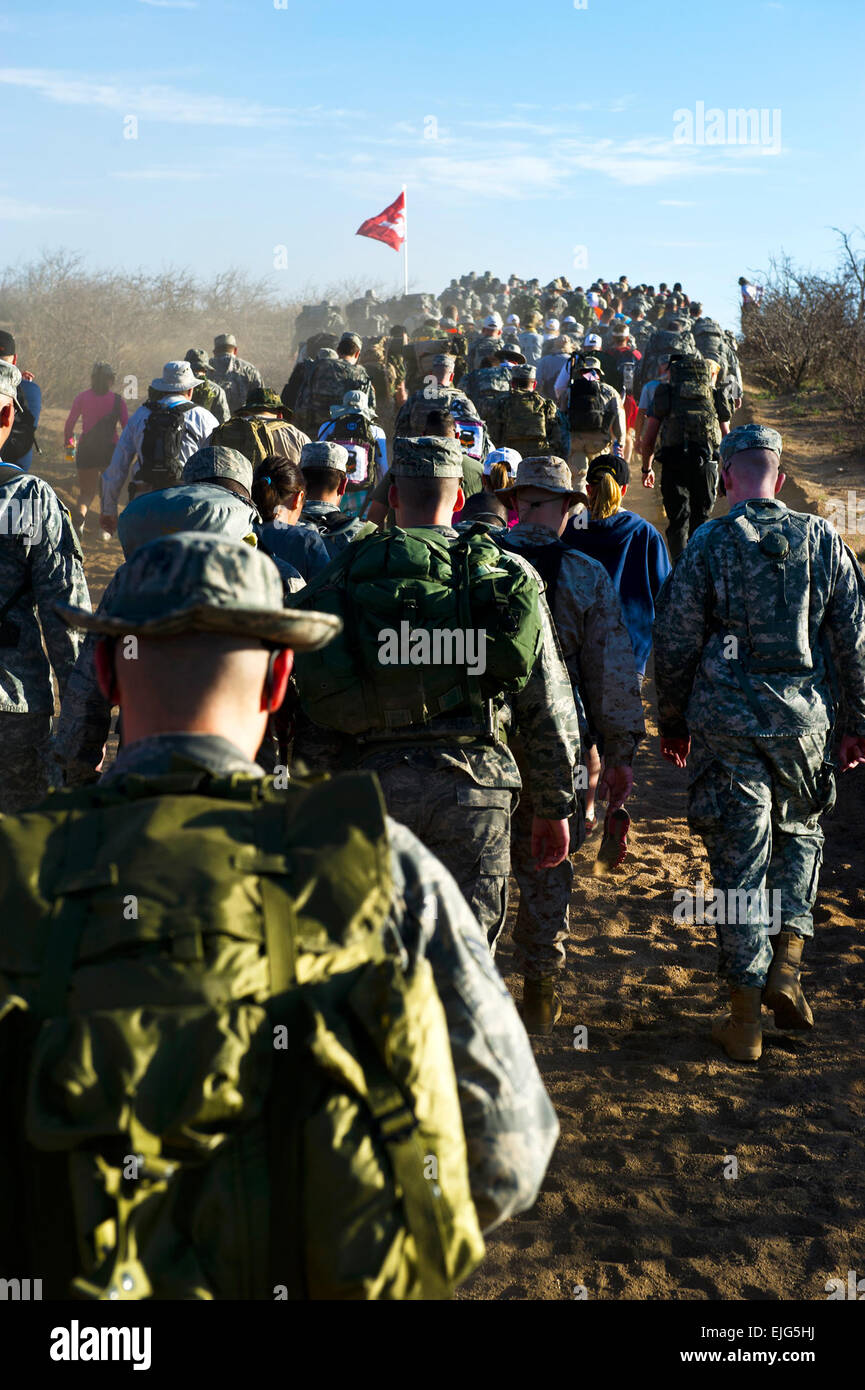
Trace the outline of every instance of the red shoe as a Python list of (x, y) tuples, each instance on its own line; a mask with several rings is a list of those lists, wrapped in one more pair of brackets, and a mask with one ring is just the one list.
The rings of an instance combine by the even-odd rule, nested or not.
[(602, 875), (619, 870), (627, 854), (627, 837), (631, 822), (628, 812), (622, 807), (605, 816), (603, 838), (593, 870), (596, 875)]

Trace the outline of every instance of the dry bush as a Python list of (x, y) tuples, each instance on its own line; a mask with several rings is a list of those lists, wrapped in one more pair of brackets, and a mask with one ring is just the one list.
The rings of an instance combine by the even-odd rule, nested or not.
[(772, 261), (761, 304), (745, 308), (742, 317), (743, 342), (741, 356), (754, 378), (776, 391), (794, 393), (807, 388), (826, 389), (856, 421), (865, 419), (865, 256), (854, 248), (851, 234), (838, 231), (841, 247), (840, 263), (833, 274), (824, 276), (795, 268), (788, 257)]

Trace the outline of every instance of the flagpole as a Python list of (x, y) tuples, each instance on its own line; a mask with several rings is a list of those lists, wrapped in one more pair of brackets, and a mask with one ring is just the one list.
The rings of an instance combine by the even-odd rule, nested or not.
[(403, 242), (404, 264), (404, 294), (408, 296), (408, 275), (407, 252), (407, 221), (406, 200), (405, 196), (406, 192), (406, 186), (405, 184), (401, 186), (404, 198), (404, 235)]

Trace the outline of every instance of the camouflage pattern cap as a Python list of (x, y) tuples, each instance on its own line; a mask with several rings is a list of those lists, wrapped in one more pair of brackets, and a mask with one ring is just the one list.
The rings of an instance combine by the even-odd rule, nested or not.
[(515, 366), (511, 374), (511, 383), (520, 386), (527, 386), (535, 383), (537, 378), (536, 366), (529, 364)]
[(464, 468), (464, 456), (458, 440), (450, 438), (429, 436), (411, 437), (398, 436), (394, 442), (393, 459), (390, 472), (395, 476), (434, 477), (439, 478), (463, 478)]
[(17, 389), (22, 379), (22, 374), (16, 365), (0, 360), (0, 395), (7, 397), (12, 400), (16, 407), (20, 409), (20, 403), (17, 396)]
[(497, 493), (499, 497), (509, 496), (521, 487), (532, 487), (545, 490), (555, 494), (567, 495), (571, 502), (586, 500), (583, 494), (574, 490), (570, 468), (565, 460), (555, 455), (525, 457), (519, 462), (515, 481)]
[(363, 345), (361, 337), (355, 333), (347, 332), (342, 335), (338, 344), (338, 350), (350, 350), (352, 353), (360, 351)]
[(305, 651), (323, 646), (341, 629), (341, 621), (332, 615), (283, 608), (283, 583), (274, 562), (261, 551), (243, 542), (201, 532), (182, 532), (150, 541), (138, 548), (117, 574), (117, 583), (104, 612), (94, 613), (62, 604), (55, 609), (69, 626), (110, 636), (164, 637), (191, 631), (248, 637)]
[(347, 474), (349, 457), (348, 451), (343, 445), (323, 440), (308, 442), (302, 448), (300, 460), (301, 469), (312, 468), (329, 468)]
[(456, 358), (452, 355), (445, 353), (436, 353), (427, 359), (431, 366), (441, 368), (452, 372), (456, 365)]
[(237, 341), (235, 335), (230, 334), (220, 334), (215, 337), (214, 342), (214, 348), (215, 352), (219, 352), (231, 347), (237, 347)]
[(731, 430), (722, 441), (720, 447), (720, 456), (722, 463), (726, 463), (735, 453), (746, 450), (770, 450), (780, 457), (782, 450), (782, 437), (775, 429), (754, 423), (750, 423)]
[(253, 467), (251, 462), (237, 450), (228, 447), (210, 445), (200, 449), (188, 459), (183, 469), (182, 478), (184, 483), (200, 482), (213, 478), (223, 478), (235, 481), (251, 492), (253, 477)]

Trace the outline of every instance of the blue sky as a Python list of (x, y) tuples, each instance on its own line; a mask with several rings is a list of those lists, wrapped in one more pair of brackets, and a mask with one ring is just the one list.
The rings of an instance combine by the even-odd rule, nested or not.
[[(799, 0), (729, 0), (722, 6), (687, 0), (649, 7), (634, 0), (533, 0), (472, 0), (458, 8), (388, 0), (252, 0), (0, 0), (0, 88), (7, 125), (14, 126), (14, 178), (0, 185), (1, 263), (17, 262), (48, 246), (81, 250), (93, 266), (192, 266), (204, 276), (237, 264), (287, 294), (348, 280), (392, 291), (401, 283), (401, 256), (353, 233), (407, 185), (410, 287), (440, 291), (451, 277), (472, 269), (588, 284), (596, 274), (682, 283), (725, 323), (735, 324), (738, 275), (757, 272), (781, 249), (816, 269), (834, 264), (834, 227), (863, 225), (863, 94), (856, 68), (865, 38), (865, 9), (846, 0), (824, 0), (818, 9)], [(729, 123), (714, 130), (726, 143), (683, 143), (684, 112), (695, 113), (713, 108), (766, 110), (765, 144), (739, 144)], [(274, 270), (274, 247), (287, 247), (287, 269)]]

